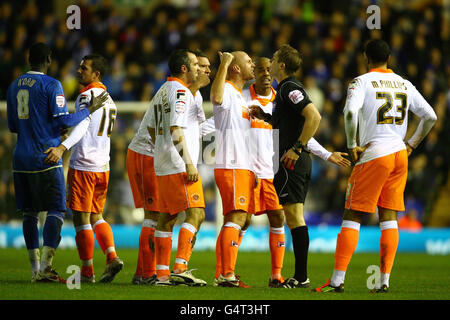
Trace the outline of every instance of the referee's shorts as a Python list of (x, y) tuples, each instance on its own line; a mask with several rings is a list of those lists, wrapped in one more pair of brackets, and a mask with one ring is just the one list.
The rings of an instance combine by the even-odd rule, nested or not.
[(311, 177), (312, 161), (309, 152), (302, 152), (296, 162), (293, 170), (286, 168), (283, 163), (279, 162), (279, 168), (274, 177), (273, 183), (277, 192), (279, 198), (280, 204), (295, 203), (304, 203), (305, 201)]

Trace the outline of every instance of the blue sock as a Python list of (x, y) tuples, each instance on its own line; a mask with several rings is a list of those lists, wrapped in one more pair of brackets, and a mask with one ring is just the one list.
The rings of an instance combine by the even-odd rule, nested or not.
[(23, 233), (26, 246), (28, 250), (32, 249), (36, 249), (39, 248), (39, 240), (38, 221), (37, 214), (32, 213), (30, 214), (24, 214), (23, 219)]
[(61, 239), (60, 235), (64, 217), (64, 213), (60, 212), (53, 211), (49, 211), (47, 215), (43, 230), (43, 245), (57, 249), (58, 246)]

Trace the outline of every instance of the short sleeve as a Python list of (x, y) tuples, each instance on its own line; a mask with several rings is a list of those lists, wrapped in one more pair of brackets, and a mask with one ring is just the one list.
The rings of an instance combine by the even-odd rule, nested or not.
[(53, 117), (57, 117), (62, 115), (69, 114), (65, 97), (64, 92), (62, 86), (60, 82), (56, 80), (50, 82), (47, 88), (48, 92), (50, 113)]
[(230, 108), (232, 104), (232, 96), (231, 98), (232, 91), (229, 83), (225, 83), (223, 96), (222, 97), (222, 103), (219, 105), (214, 105), (214, 107), (216, 107), (226, 110), (230, 109)]
[(299, 114), (300, 114), (307, 105), (311, 103), (311, 101), (307, 93), (304, 88), (293, 82), (288, 82), (281, 87), (281, 92), (284, 102), (288, 104), (292, 108)]
[(185, 88), (174, 88), (174, 89), (169, 97), (170, 113), (170, 126), (176, 126), (184, 128), (188, 127), (187, 126), (187, 113), (188, 109), (193, 102), (192, 99), (192, 94)]

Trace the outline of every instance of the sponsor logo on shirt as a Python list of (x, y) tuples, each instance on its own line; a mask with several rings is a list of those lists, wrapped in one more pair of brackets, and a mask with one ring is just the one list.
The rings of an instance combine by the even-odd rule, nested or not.
[(288, 96), (291, 101), (295, 104), (296, 104), (303, 100), (304, 98), (304, 96), (300, 90), (294, 90), (290, 92)]
[(177, 90), (176, 94), (175, 111), (178, 113), (182, 114), (185, 112), (186, 106), (186, 92), (187, 91), (179, 89), (181, 90)]
[(56, 103), (59, 108), (63, 108), (65, 105), (65, 99), (64, 95), (57, 95), (56, 98)]

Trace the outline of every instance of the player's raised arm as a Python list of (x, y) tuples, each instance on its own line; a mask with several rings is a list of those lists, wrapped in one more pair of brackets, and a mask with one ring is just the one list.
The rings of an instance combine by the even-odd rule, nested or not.
[(211, 87), (210, 97), (213, 104), (216, 105), (221, 105), (223, 100), (223, 95), (225, 83), (227, 75), (228, 68), (235, 57), (231, 53), (225, 52), (219, 52), (220, 60), (220, 64), (214, 80)]

